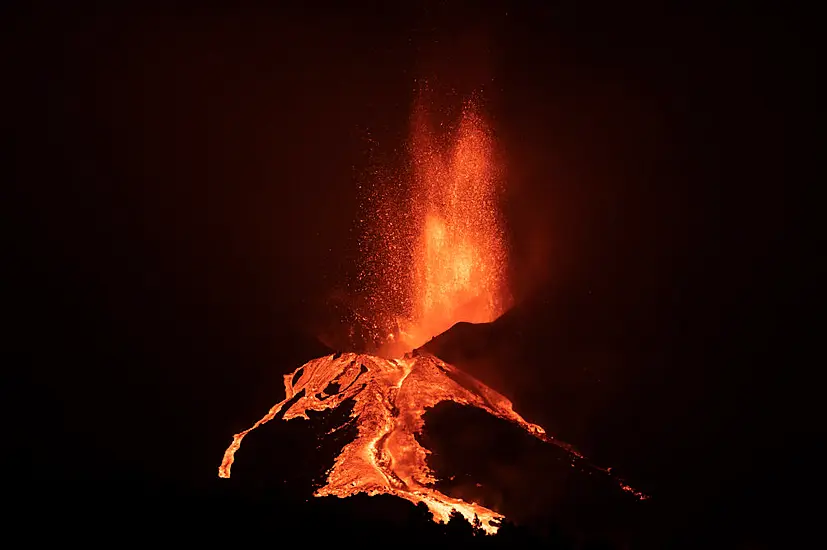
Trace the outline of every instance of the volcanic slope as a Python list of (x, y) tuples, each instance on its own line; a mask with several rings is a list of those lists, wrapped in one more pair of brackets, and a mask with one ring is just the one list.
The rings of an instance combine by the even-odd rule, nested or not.
[[(436, 521), (448, 521), (453, 510), (460, 512), (470, 523), (479, 518), (482, 528), (491, 534), (497, 531), (502, 515), (486, 507), (446, 495), (434, 488), (437, 480), (426, 462), (428, 452), (417, 439), (424, 426), (423, 413), (442, 402), (451, 402), (476, 408), (519, 426), (533, 436), (562, 448), (585, 467), (612, 478), (608, 470), (589, 465), (583, 456), (572, 447), (547, 434), (542, 427), (528, 422), (513, 410), (512, 404), (507, 398), (455, 367), (426, 352), (418, 350), (396, 359), (387, 359), (372, 355), (352, 353), (334, 354), (312, 360), (284, 377), (286, 397), (250, 428), (235, 435), (223, 458), (219, 471), (219, 477), (230, 477), (232, 464), (243, 439), (248, 433), (282, 413), (285, 420), (301, 417), (307, 419), (309, 411), (333, 410), (351, 399), (353, 406), (349, 421), (356, 424), (357, 436), (342, 449), (328, 473), (326, 484), (316, 491), (315, 495), (345, 497), (361, 493), (370, 495), (389, 494), (417, 503), (422, 502), (427, 505)], [(620, 488), (640, 498), (646, 498), (620, 479), (613, 478)]]

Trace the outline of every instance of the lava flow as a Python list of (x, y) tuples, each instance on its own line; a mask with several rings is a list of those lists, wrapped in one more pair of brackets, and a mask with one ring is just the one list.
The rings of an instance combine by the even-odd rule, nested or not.
[[(477, 407), (567, 451), (574, 461), (612, 478), (608, 470), (589, 465), (578, 451), (546, 434), (542, 428), (523, 419), (505, 397), (465, 373), (418, 348), (429, 339), (461, 321), (478, 323), (494, 321), (509, 305), (505, 278), (506, 253), (502, 227), (496, 206), (498, 185), (491, 135), (474, 104), (467, 104), (454, 135), (435, 135), (432, 117), (422, 96), (414, 111), (410, 149), (413, 181), (408, 203), (394, 213), (393, 208), (377, 212), (378, 229), (372, 234), (380, 254), (369, 263), (374, 286), (369, 300), (374, 306), (372, 326), (382, 328), (384, 339), (376, 354), (343, 353), (312, 360), (284, 377), (286, 397), (250, 428), (235, 435), (222, 460), (218, 475), (227, 479), (243, 438), (252, 430), (274, 418), (292, 400), (283, 419), (308, 418), (307, 411), (331, 410), (351, 399), (354, 404), (350, 419), (357, 424), (358, 436), (341, 450), (328, 474), (327, 482), (314, 495), (346, 497), (359, 493), (395, 495), (415, 503), (425, 502), (437, 521), (447, 521), (454, 509), (471, 522), (478, 517), (485, 532), (495, 533), (503, 516), (488, 508), (445, 495), (434, 488), (436, 480), (426, 461), (428, 452), (415, 438), (423, 430), (423, 413), (444, 400)], [(612, 479), (625, 491), (647, 498), (616, 477)]]

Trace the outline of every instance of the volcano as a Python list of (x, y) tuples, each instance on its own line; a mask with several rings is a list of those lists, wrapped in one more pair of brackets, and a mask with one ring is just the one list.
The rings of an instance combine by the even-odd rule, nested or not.
[(346, 404), (352, 409), (346, 424), (355, 424), (356, 436), (341, 449), (316, 496), (391, 495), (428, 507), (435, 521), (446, 522), (456, 512), (488, 533), (496, 533), (504, 516), (492, 508), (451, 496), (437, 489), (438, 478), (427, 462), (429, 452), (420, 441), (427, 411), (446, 401), (478, 409), (564, 451), (572, 466), (606, 477), (639, 499), (647, 497), (604, 469), (589, 464), (582, 454), (516, 413), (510, 400), (470, 375), (425, 350), (422, 345), (459, 322), (482, 324), (494, 321), (508, 309), (510, 299), (505, 282), (506, 242), (502, 221), (496, 208), (501, 182), (492, 136), (475, 101), (465, 103), (457, 125), (439, 121), (425, 85), (414, 105), (408, 163), (402, 174), (373, 186), (366, 218), (373, 221), (362, 243), (365, 258), (356, 289), (369, 310), (353, 315), (365, 324), (360, 329), (372, 334), (373, 350), (337, 353), (311, 360), (283, 378), (286, 396), (250, 428), (235, 435), (219, 466), (219, 477), (230, 478), (233, 462), (246, 434), (277, 417), (310, 419), (308, 412), (332, 411)]
[[(343, 448), (329, 472), (326, 485), (315, 492), (315, 496), (332, 496), (345, 497), (361, 493), (371, 495), (388, 494), (427, 505), (435, 520), (447, 522), (454, 511), (461, 513), (470, 522), (478, 522), (486, 532), (495, 533), (503, 516), (494, 510), (441, 493), (433, 487), (437, 481), (427, 463), (428, 450), (422, 447), (417, 438), (424, 426), (423, 416), (427, 410), (444, 401), (475, 407), (518, 426), (533, 436), (563, 449), (585, 469), (591, 469), (611, 477), (608, 470), (590, 465), (577, 450), (547, 434), (543, 428), (527, 421), (516, 412), (508, 399), (466, 373), (425, 351), (415, 350), (400, 358), (388, 359), (368, 354), (342, 353), (314, 359), (284, 377), (286, 397), (271, 408), (267, 414), (249, 429), (234, 436), (232, 443), (225, 453), (219, 471), (219, 477), (230, 477), (234, 457), (246, 435), (263, 424), (275, 418), (284, 410), (283, 419), (308, 418), (308, 412), (334, 409), (352, 399), (351, 422), (357, 423), (358, 436)], [(618, 478), (614, 478), (619, 487), (643, 500), (647, 497)]]

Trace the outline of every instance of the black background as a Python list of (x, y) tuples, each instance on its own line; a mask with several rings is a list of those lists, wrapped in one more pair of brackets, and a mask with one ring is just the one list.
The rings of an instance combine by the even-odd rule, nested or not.
[[(814, 39), (804, 29), (805, 15), (721, 7), (666, 10), (649, 5), (591, 6), (586, 3), (426, 2), (393, 6), (252, 6), (218, 9), (86, 9), (30, 3), (5, 18), (11, 136), (12, 226), (7, 230), (12, 378), (34, 392), (12, 391), (9, 442), (24, 441), (10, 457), (19, 464), (13, 478), (41, 522), (50, 522), (85, 500), (84, 518), (115, 509), (149, 527), (160, 503), (198, 500), (205, 524), (236, 505), (232, 493), (210, 509), (218, 462), (231, 435), (247, 426), (282, 396), (281, 375), (326, 351), (314, 336), (342, 329), (325, 304), (343, 288), (355, 257), (360, 185), (376, 155), (396, 158), (404, 143), (416, 78), (428, 78), (458, 98), (481, 87), (503, 157), (515, 308), (491, 328), (457, 330), (434, 344), (438, 351), (512, 398), (518, 411), (622, 474), (662, 503), (668, 536), (761, 543), (769, 532), (797, 533), (788, 520), (802, 521), (798, 504), (819, 434), (806, 351), (813, 342), (815, 276), (812, 218), (796, 207), (814, 177), (807, 170), (814, 91), (806, 85)], [(268, 500), (277, 511), (294, 505), (286, 496)]]

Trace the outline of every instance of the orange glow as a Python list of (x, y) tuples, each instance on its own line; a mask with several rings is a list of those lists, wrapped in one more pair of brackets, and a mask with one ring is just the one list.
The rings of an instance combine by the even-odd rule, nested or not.
[(422, 210), (421, 231), (415, 250), (412, 284), (413, 308), (408, 345), (415, 348), (461, 321), (480, 323), (493, 321), (503, 313), (507, 305), (505, 267), (507, 262), (506, 247), (502, 224), (496, 207), (498, 188), (490, 131), (472, 103), (466, 104), (456, 134), (447, 136), (448, 147), (439, 148), (440, 136), (434, 135), (426, 104), (420, 100), (413, 124), (412, 150), (414, 169), (414, 197), (424, 197), (419, 206)]
[[(497, 417), (514, 423), (536, 437), (564, 448), (578, 461), (584, 458), (569, 446), (547, 435), (541, 427), (528, 422), (513, 410), (511, 401), (454, 367), (427, 353), (407, 354), (399, 359), (386, 359), (366, 354), (346, 353), (311, 360), (293, 373), (284, 376), (286, 398), (277, 404), (260, 420), (249, 429), (234, 436), (232, 444), (225, 452), (219, 471), (219, 477), (229, 478), (234, 456), (244, 438), (249, 432), (274, 418), (289, 400), (303, 390), (304, 394), (284, 414), (285, 420), (301, 417), (307, 419), (307, 412), (334, 409), (348, 399), (355, 400), (351, 416), (358, 421), (358, 436), (343, 448), (328, 473), (327, 483), (314, 495), (345, 497), (360, 493), (394, 495), (416, 503), (425, 502), (436, 521), (447, 522), (453, 509), (459, 511), (469, 522), (478, 516), (484, 531), (494, 534), (503, 515), (477, 504), (448, 496), (432, 488), (436, 480), (426, 462), (427, 452), (416, 439), (424, 424), (422, 417), (426, 410), (445, 400), (477, 407)], [(335, 382), (341, 390), (330, 396), (323, 390)], [(623, 490), (634, 492), (624, 481), (616, 480)], [(293, 384), (294, 373), (300, 371), (299, 379)]]
[[(307, 416), (307, 412), (334, 409), (346, 400), (355, 401), (351, 417), (357, 422), (358, 436), (342, 449), (317, 495), (345, 497), (359, 493), (395, 495), (415, 503), (425, 502), (436, 521), (447, 521), (455, 509), (471, 522), (478, 517), (485, 532), (494, 533), (502, 516), (493, 510), (443, 494), (434, 488), (435, 479), (425, 460), (429, 452), (417, 442), (426, 410), (445, 400), (472, 406), (518, 425), (536, 437), (567, 450), (574, 462), (612, 477), (608, 470), (588, 465), (581, 454), (515, 413), (510, 400), (473, 378), (429, 354), (413, 350), (460, 321), (480, 323), (493, 321), (507, 309), (509, 301), (505, 276), (507, 261), (506, 243), (497, 206), (499, 182), (491, 133), (473, 102), (466, 104), (456, 130), (436, 133), (434, 128), (450, 126), (435, 119), (422, 95), (413, 112), (410, 147), (411, 190), (401, 205), (393, 182), (376, 190), (370, 201), (372, 224), (363, 245), (364, 263), (360, 282), (365, 284), (365, 296), (372, 309), (359, 317), (382, 344), (375, 354), (346, 353), (314, 359), (284, 378), (286, 397), (246, 431), (235, 435), (222, 460), (218, 476), (228, 478), (242, 439), (254, 429), (274, 418), (290, 400), (303, 390), (305, 394), (285, 411), (284, 420)], [(615, 477), (621, 489), (642, 499), (646, 497)], [(333, 382), (343, 389), (330, 396), (323, 391)], [(300, 371), (296, 384), (292, 379)]]
[[(474, 101), (467, 101), (456, 124), (433, 110), (424, 87), (414, 106), (407, 152), (410, 172), (397, 179), (408, 182), (404, 200), (375, 198), (373, 204), (381, 205), (375, 218), (375, 228), (368, 236), (378, 248), (371, 253), (363, 276), (375, 283), (369, 292), (374, 309), (368, 313), (376, 333), (384, 335), (378, 354), (388, 357), (397, 357), (418, 347), (458, 322), (480, 323), (493, 321), (507, 309), (509, 301), (506, 279), (507, 250), (503, 224), (497, 206), (501, 184), (491, 132)], [(383, 182), (376, 194), (388, 193), (398, 182)], [(390, 334), (380, 328), (390, 326)]]

